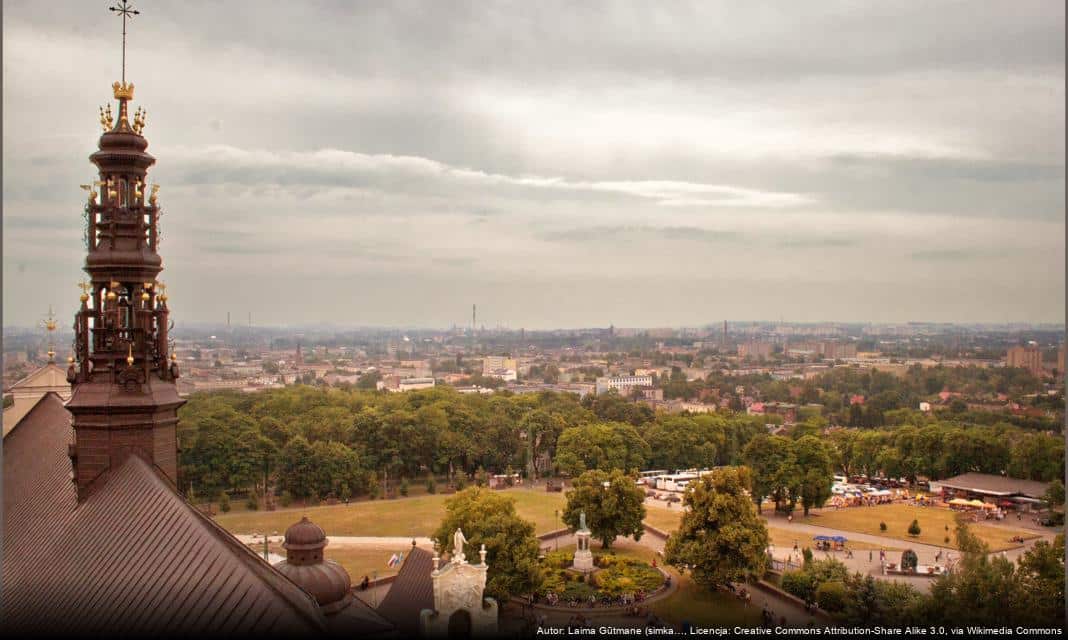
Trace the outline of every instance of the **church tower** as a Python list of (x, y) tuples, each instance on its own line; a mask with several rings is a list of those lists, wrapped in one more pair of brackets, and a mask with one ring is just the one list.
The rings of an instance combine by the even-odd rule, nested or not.
[(158, 185), (147, 186), (147, 170), (156, 160), (146, 152), (148, 143), (143, 134), (146, 113), (139, 107), (131, 119), (130, 102), (134, 99), (134, 84), (114, 82), (113, 94), (118, 103), (118, 118), (113, 118), (110, 104), (99, 113), (103, 131), (98, 150), (89, 157), (99, 172), (99, 179), (82, 187), (89, 192), (85, 210), (86, 271), (89, 282), (82, 282), (81, 306), (75, 317), (74, 351), (66, 374), (73, 390), (68, 405), (76, 438), (70, 449), (79, 500), (84, 499), (93, 485), (131, 454), (141, 455), (177, 484), (177, 410), (185, 401), (179, 398), (175, 382), (180, 372), (168, 342), (169, 312), (165, 285), (157, 280), (164, 266), (158, 252), (160, 209), (157, 197)]

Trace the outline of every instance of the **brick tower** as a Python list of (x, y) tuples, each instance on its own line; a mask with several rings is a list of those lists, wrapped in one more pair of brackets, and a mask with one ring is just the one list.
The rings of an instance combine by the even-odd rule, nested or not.
[(155, 160), (146, 150), (148, 143), (142, 134), (146, 115), (139, 107), (131, 122), (128, 103), (133, 100), (134, 86), (124, 81), (113, 85), (114, 98), (118, 101), (118, 117), (113, 121), (110, 104), (101, 110), (100, 121), (104, 131), (90, 160), (99, 169), (99, 180), (83, 187), (89, 192), (85, 210), (86, 271), (90, 281), (82, 283), (81, 307), (76, 314), (74, 348), (66, 375), (73, 388), (68, 405), (76, 438), (70, 449), (79, 500), (86, 498), (94, 483), (106, 481), (107, 473), (131, 454), (141, 455), (177, 484), (177, 410), (184, 402), (177, 394), (178, 367), (168, 343), (169, 315), (165, 285), (157, 280), (162, 270), (162, 260), (158, 252), (160, 208), (157, 201), (158, 184), (148, 189), (146, 173)]

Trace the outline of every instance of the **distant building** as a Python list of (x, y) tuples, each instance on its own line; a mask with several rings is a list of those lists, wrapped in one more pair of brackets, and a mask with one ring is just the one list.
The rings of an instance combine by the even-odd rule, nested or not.
[(506, 381), (517, 381), (518, 363), (517, 359), (500, 356), (487, 356), (483, 358), (483, 365), (482, 376), (496, 378)]
[(1006, 362), (1006, 366), (1026, 369), (1035, 376), (1041, 378), (1043, 374), (1042, 358), (1042, 354), (1038, 346), (1033, 343), (1026, 346), (1018, 346), (1010, 348), (1007, 353)]
[(635, 375), (627, 376), (599, 377), (596, 381), (596, 393), (599, 395), (607, 392), (613, 389), (617, 390), (621, 395), (627, 395), (633, 387), (652, 387), (653, 383), (652, 376), (646, 375), (641, 376)]
[(397, 376), (389, 376), (377, 382), (375, 387), (379, 390), (386, 390), (392, 392), (401, 392), (429, 388), (435, 387), (435, 379), (431, 377), (419, 377), (401, 378)]
[(738, 345), (737, 351), (739, 358), (748, 359), (770, 358), (773, 351), (773, 344), (769, 342), (753, 341), (749, 341)]

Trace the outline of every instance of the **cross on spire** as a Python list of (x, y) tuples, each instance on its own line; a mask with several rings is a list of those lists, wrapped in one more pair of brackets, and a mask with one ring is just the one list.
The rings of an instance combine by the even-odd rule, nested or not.
[(141, 13), (130, 5), (127, 0), (118, 0), (118, 4), (109, 8), (109, 11), (122, 16), (123, 23), (122, 40), (122, 81), (125, 85), (125, 62), (126, 40), (127, 30), (126, 32), (127, 20)]

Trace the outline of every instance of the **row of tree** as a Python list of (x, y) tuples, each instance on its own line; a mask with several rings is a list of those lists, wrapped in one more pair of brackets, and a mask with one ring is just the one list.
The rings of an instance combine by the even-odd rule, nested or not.
[(799, 502), (806, 516), (811, 508), (821, 507), (830, 496), (833, 482), (833, 448), (815, 435), (805, 435), (795, 440), (782, 436), (759, 435), (748, 442), (741, 457), (752, 471), (752, 498), (758, 510), (764, 499), (771, 498), (777, 510), (791, 512)]
[(268, 479), (295, 497), (356, 495), (401, 478), (421, 478), (432, 473), (469, 477), (481, 469), (497, 472), (534, 469), (542, 475), (560, 472), (575, 477), (590, 469), (631, 471), (652, 465), (668, 469), (711, 466), (736, 462), (744, 444), (764, 429), (761, 419), (739, 415), (673, 416), (654, 414), (649, 408), (613, 394), (583, 399), (567, 393), (466, 395), (447, 387), (397, 394), (351, 389), (332, 389), (300, 385), (253, 394), (233, 393), (195, 394), (181, 411), (179, 429), (182, 486), (206, 495), (263, 485)]

